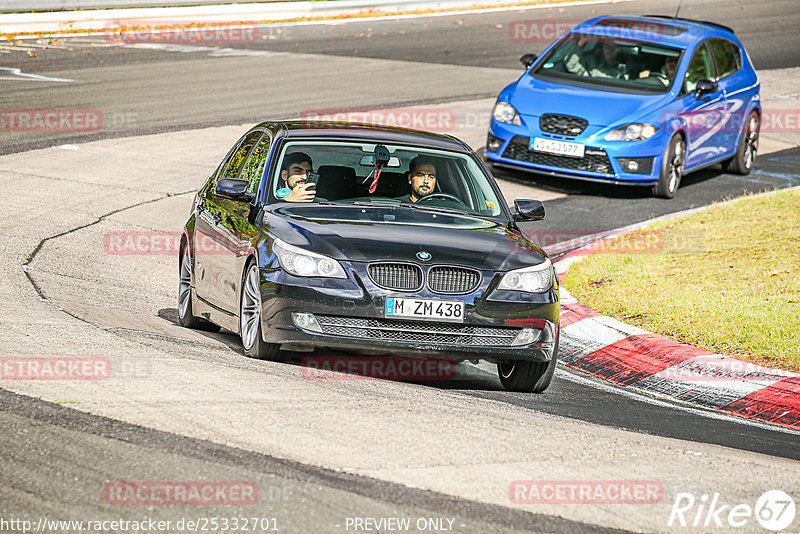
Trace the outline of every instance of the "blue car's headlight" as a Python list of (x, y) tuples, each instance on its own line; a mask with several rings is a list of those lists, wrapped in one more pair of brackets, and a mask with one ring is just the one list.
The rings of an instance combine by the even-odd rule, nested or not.
[(344, 270), (340, 263), (335, 259), (298, 248), (277, 239), (273, 243), (273, 251), (278, 259), (282, 268), (294, 276), (311, 277), (347, 278)]
[(648, 139), (654, 135), (658, 128), (652, 125), (644, 123), (633, 123), (616, 128), (604, 136), (605, 141), (635, 141)]
[(515, 108), (506, 102), (497, 102), (493, 111), (493, 116), (497, 121), (515, 125), (521, 125), (521, 120)]
[(538, 265), (510, 271), (503, 276), (497, 289), (501, 289), (523, 291), (533, 293), (541, 293), (550, 289), (553, 284), (553, 268), (550, 260), (546, 258), (544, 262)]

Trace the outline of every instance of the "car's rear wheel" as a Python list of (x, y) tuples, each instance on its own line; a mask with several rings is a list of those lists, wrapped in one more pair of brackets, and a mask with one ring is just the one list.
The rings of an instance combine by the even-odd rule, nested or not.
[(685, 148), (685, 143), (682, 137), (678, 133), (671, 138), (663, 157), (658, 182), (653, 186), (652, 194), (657, 197), (664, 198), (673, 198), (680, 184), (684, 168)]
[(261, 327), (261, 295), (259, 269), (255, 263), (250, 263), (244, 274), (240, 302), (240, 333), (244, 350), (246, 356), (257, 359), (277, 361), (285, 361), (285, 358), (278, 344), (267, 343), (263, 341)]
[(178, 316), (179, 322), (183, 327), (194, 329), (200, 329), (212, 332), (216, 332), (220, 330), (219, 326), (193, 315), (191, 295), (192, 277), (192, 268), (191, 257), (185, 246), (181, 249), (179, 260)]
[(550, 362), (540, 362), (521, 360), (502, 360), (497, 362), (498, 375), (503, 386), (507, 391), (541, 393), (548, 388), (552, 381), (557, 364), (558, 348), (558, 338), (557, 336)]
[(735, 156), (723, 162), (723, 168), (725, 171), (743, 175), (747, 175), (751, 172), (756, 158), (759, 140), (760, 120), (758, 113), (753, 110), (748, 117), (746, 125), (742, 132), (737, 147), (737, 151)]

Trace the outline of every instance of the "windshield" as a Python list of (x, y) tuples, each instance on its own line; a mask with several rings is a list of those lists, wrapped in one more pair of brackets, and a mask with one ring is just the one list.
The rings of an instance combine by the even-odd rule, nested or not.
[(294, 141), (286, 143), (280, 155), (276, 173), (272, 180), (272, 196), (276, 201), (297, 202), (325, 202), (338, 205), (389, 205), (410, 208), (419, 211), (445, 212), (495, 218), (503, 216), (500, 198), (496, 195), (489, 178), (475, 160), (467, 154), (409, 146), (342, 141)]
[(531, 72), (532, 76), (579, 81), (590, 84), (602, 89), (615, 88), (623, 88), (649, 92), (666, 92), (674, 80), (681, 53), (679, 49), (630, 40), (576, 33), (572, 33), (554, 47)]

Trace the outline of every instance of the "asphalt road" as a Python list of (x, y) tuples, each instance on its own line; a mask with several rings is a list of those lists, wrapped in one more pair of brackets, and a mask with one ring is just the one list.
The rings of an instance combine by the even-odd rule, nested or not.
[[(540, 18), (544, 12), (509, 12), (405, 20), (288, 27), (263, 33), (275, 38), (200, 49), (197, 44), (151, 49), (73, 37), (35, 51), (36, 57), (14, 50), (0, 56), (0, 67), (73, 82), (0, 79), (0, 109), (81, 108), (99, 111), (104, 120), (99, 131), (48, 133), (2, 131), (1, 153), (9, 154), (34, 148), (172, 131), (148, 149), (159, 164), (144, 168), (124, 142), (59, 157), (57, 152), (11, 160), (2, 179), (10, 204), (4, 204), (3, 219), (41, 225), (27, 235), (17, 224), (0, 224), (11, 238), (3, 254), (10, 259), (6, 273), (19, 270), (16, 247), (23, 258), (40, 249), (29, 270), (42, 294), (58, 307), (46, 312), (69, 320), (11, 325), (13, 333), (63, 332), (69, 342), (109, 347), (118, 342), (155, 356), (166, 365), (222, 366), (238, 371), (254, 391), (264, 382), (288, 380), (297, 367), (243, 364), (236, 338), (226, 333), (190, 335), (174, 326), (175, 308), (161, 303), (172, 295), (172, 263), (166, 258), (127, 264), (101, 255), (85, 255), (101, 232), (142, 224), (131, 212), (147, 216), (146, 228), (170, 228), (179, 223), (189, 198), (173, 195), (190, 190), (234, 139), (212, 148), (180, 138), (180, 131), (206, 126), (250, 123), (269, 118), (298, 116), (310, 108), (366, 108), (440, 103), (490, 97), (519, 74), (516, 56), (543, 48), (544, 43), (514, 43), (507, 34), (511, 20)], [(306, 449), (288, 452), (272, 442), (231, 441), (231, 447), (216, 442), (223, 433), (218, 421), (193, 419), (203, 411), (170, 407), (172, 420), (158, 419), (161, 398), (123, 403), (116, 397), (106, 406), (88, 398), (86, 389), (65, 395), (84, 410), (130, 421), (123, 423), (0, 391), (5, 449), (15, 460), (0, 467), (5, 484), (0, 484), (0, 517), (56, 511), (109, 513), (99, 497), (104, 480), (166, 477), (255, 478), (261, 489), (274, 487), (295, 497), (273, 505), (274, 513), (291, 521), (286, 531), (339, 531), (327, 517), (404, 515), (458, 517), (463, 532), (550, 531), (591, 531), (591, 513), (558, 511), (565, 519), (488, 504), (484, 493), (455, 490), (460, 498), (444, 496), (458, 486), (386, 472), (391, 462), (370, 464), (372, 449), (353, 459), (332, 444), (331, 469), (308, 467), (318, 459), (308, 447), (319, 439), (310, 429), (274, 440), (305, 443)], [(504, 392), (495, 377), (464, 366), (453, 381), (384, 385), (391, 394), (424, 399), (423, 407), (441, 401), (460, 411), (476, 406), (492, 414), (510, 412), (525, 422), (565, 418), (576, 445), (581, 424), (619, 446), (599, 445), (598, 458), (623, 457), (627, 450), (664, 452), (672, 447), (697, 449), (712, 457), (757, 462), (744, 450), (770, 456), (769, 464), (786, 468), (781, 459), (800, 459), (799, 435), (629, 395), (575, 374), (560, 373), (546, 394), (532, 397)], [(798, 184), (797, 148), (761, 158), (755, 173), (743, 179), (712, 169), (687, 177), (677, 199), (665, 203), (636, 190), (536, 180), (537, 187), (568, 195), (547, 202), (548, 219), (525, 230), (578, 235), (611, 229), (656, 216), (755, 191)], [(759, 69), (800, 66), (797, 27), (800, 11), (794, 1), (716, 3), (685, 0), (682, 15), (713, 19), (734, 26)], [(391, 415), (372, 404), (370, 394), (386, 399), (389, 393), (359, 384), (336, 384), (301, 406), (318, 406), (327, 419), (337, 419), (321, 405), (329, 398), (360, 399), (348, 408), (377, 422)], [(673, 13), (674, 2), (656, 1), (548, 10), (551, 19), (579, 20), (597, 13)], [(548, 433), (541, 428), (509, 437), (506, 443), (534, 457), (529, 437)], [(10, 294), (37, 297), (27, 280), (12, 279)], [(22, 316), (46, 304), (21, 299), (8, 302)], [(59, 181), (79, 183), (68, 199), (48, 189)], [(197, 407), (191, 382), (175, 402)], [(229, 403), (242, 393), (224, 391), (225, 385), (208, 385)], [(627, 524), (614, 509), (597, 524)], [(365, 439), (343, 412), (338, 425)], [(530, 184), (530, 176), (505, 172), (502, 178)], [(355, 464), (368, 478), (340, 474)], [(414, 419), (397, 418), (396, 424), (410, 433)], [(245, 395), (260, 409), (288, 413)], [(725, 480), (721, 467), (702, 482)], [(588, 470), (593, 453), (587, 450), (579, 465)], [(483, 439), (496, 444), (506, 427)], [(573, 474), (568, 458), (554, 467)], [(32, 219), (23, 218), (18, 207), (29, 206)], [(620, 476), (632, 476), (648, 468), (637, 466)], [(153, 210), (133, 207), (140, 202), (154, 202)], [(413, 480), (434, 493), (409, 488)], [(569, 459), (581, 454), (564, 443)], [(97, 218), (115, 210), (124, 210), (108, 220)], [(64, 442), (68, 453), (52, 454)], [(120, 192), (111, 188), (117, 181), (126, 184)], [(306, 392), (289, 380), (290, 391)], [(116, 279), (119, 272), (131, 273), (130, 279)], [(648, 446), (638, 450), (639, 433)], [(455, 424), (445, 413), (441, 425)], [(472, 439), (463, 447), (479, 450)], [(633, 431), (620, 438), (616, 429)], [(200, 343), (193, 353), (186, 343)], [(401, 452), (409, 448), (399, 436)], [(175, 389), (169, 379), (161, 387)]]

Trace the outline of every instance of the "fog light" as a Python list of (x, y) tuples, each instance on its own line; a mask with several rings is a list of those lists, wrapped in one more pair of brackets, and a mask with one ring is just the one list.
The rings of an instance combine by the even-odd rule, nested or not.
[(517, 346), (526, 345), (530, 344), (534, 342), (539, 338), (540, 330), (532, 328), (523, 328), (516, 337), (510, 346)]
[(632, 172), (636, 172), (639, 168), (639, 163), (635, 160), (629, 160), (627, 163), (627, 169)]
[(314, 315), (309, 313), (301, 313), (293, 312), (291, 315), (293, 323), (299, 328), (302, 329), (322, 333), (322, 330)]
[(503, 140), (496, 137), (491, 134), (489, 134), (487, 139), (487, 143), (486, 150), (492, 152), (497, 152), (501, 147), (503, 143)]

